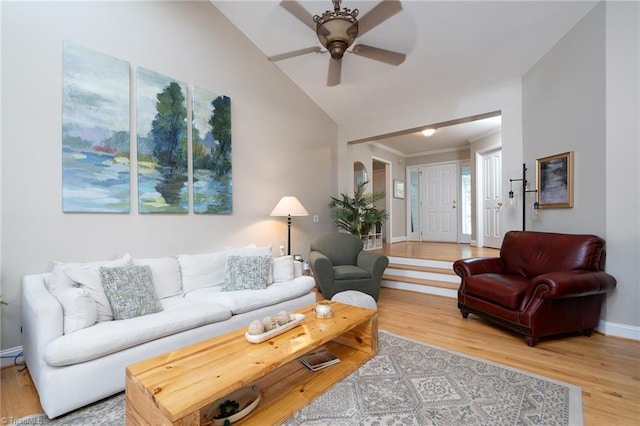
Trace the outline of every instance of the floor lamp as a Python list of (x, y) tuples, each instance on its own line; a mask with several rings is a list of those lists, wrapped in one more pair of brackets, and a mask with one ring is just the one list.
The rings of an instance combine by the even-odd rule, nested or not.
[[(526, 229), (526, 194), (532, 192), (537, 194), (537, 189), (528, 190), (527, 172), (527, 168), (525, 163), (523, 163), (522, 168), (522, 178), (518, 179), (509, 179), (511, 186), (514, 181), (518, 181), (522, 182), (522, 230), (525, 231)], [(508, 194), (509, 202), (510, 205), (515, 202), (514, 194), (512, 186)], [(540, 207), (537, 200), (533, 203), (534, 214), (539, 215), (540, 213)]]
[(283, 196), (271, 213), (270, 216), (287, 217), (288, 236), (287, 245), (287, 254), (291, 255), (291, 232), (292, 216), (308, 216), (309, 214), (300, 202), (295, 196)]

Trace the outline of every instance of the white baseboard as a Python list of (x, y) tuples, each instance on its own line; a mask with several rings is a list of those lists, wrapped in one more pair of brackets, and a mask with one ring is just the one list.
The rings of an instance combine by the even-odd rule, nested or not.
[(391, 242), (392, 243), (404, 242), (407, 241), (407, 237), (406, 236), (403, 236), (399, 237), (392, 237)]
[(635, 340), (640, 340), (640, 327), (625, 324), (615, 323), (600, 320), (597, 330), (601, 333), (608, 336), (613, 336)]
[(23, 351), (22, 345), (17, 347), (11, 348), (0, 351), (0, 355), (2, 356), (1, 361), (1, 366), (2, 368), (14, 365), (16, 361), (20, 364), (24, 363), (22, 355)]

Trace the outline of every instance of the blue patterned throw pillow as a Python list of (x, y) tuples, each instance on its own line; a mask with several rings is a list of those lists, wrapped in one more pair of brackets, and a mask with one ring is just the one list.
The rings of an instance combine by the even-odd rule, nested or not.
[(227, 255), (224, 283), (222, 289), (224, 291), (267, 289), (269, 271), (271, 262), (271, 256), (266, 255), (254, 256), (243, 256)]
[(112, 309), (115, 320), (127, 319), (149, 314), (160, 312), (162, 308), (154, 289), (151, 269), (148, 265), (140, 266), (130, 266), (110, 268), (100, 266), (99, 270), (104, 290)]

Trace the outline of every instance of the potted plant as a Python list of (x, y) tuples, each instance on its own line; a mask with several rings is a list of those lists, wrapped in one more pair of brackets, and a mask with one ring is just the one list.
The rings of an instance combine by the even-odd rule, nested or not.
[(331, 216), (339, 228), (355, 235), (362, 236), (366, 236), (371, 232), (380, 228), (383, 222), (387, 220), (389, 216), (387, 211), (378, 209), (374, 206), (375, 202), (384, 198), (385, 192), (365, 193), (365, 188), (369, 181), (364, 181), (357, 186), (352, 197), (342, 193), (340, 198), (332, 197), (329, 206), (332, 209)]

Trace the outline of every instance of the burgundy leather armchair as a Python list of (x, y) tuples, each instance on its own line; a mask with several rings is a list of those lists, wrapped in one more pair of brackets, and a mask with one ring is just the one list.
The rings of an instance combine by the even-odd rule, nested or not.
[(458, 293), (458, 307), (464, 318), (472, 313), (525, 335), (528, 346), (534, 346), (540, 337), (578, 331), (590, 336), (600, 319), (601, 305), (607, 292), (616, 286), (616, 279), (604, 271), (605, 259), (605, 241), (597, 236), (526, 231), (510, 231), (504, 237), (499, 257), (463, 259), (455, 261), (452, 269), (462, 278)]

